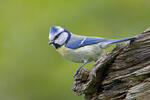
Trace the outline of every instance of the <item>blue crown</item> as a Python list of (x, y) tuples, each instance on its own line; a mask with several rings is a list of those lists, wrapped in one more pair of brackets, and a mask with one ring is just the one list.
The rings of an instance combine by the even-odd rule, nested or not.
[(57, 32), (58, 30), (55, 26), (51, 26), (50, 29), (50, 34), (53, 34)]

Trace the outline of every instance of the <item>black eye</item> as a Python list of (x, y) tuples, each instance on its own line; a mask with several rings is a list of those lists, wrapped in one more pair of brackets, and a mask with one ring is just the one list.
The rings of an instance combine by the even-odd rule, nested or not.
[(58, 35), (56, 35), (55, 38), (56, 40), (58, 37)]
[(54, 39), (55, 41), (59, 36), (60, 34), (57, 34)]

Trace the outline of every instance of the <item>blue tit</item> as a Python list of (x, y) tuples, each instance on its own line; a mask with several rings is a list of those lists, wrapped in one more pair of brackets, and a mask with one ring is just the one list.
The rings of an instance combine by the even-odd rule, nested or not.
[(114, 43), (116, 43), (131, 40), (135, 39), (135, 37), (128, 38), (116, 39), (107, 39), (99, 37), (96, 37), (82, 36), (74, 34), (64, 28), (63, 28), (59, 26), (51, 26), (50, 29), (49, 36), (49, 40), (50, 40), (49, 44), (52, 44), (61, 55), (70, 60), (73, 62), (79, 63), (83, 63), (82, 64), (77, 70), (74, 76), (76, 76), (82, 67), (86, 64), (92, 61), (97, 61), (99, 57), (100, 56), (102, 55), (105, 48)]

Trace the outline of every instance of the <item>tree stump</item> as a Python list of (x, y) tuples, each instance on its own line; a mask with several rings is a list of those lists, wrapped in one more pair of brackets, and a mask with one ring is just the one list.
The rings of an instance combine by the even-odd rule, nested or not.
[(74, 83), (73, 90), (76, 94), (80, 96), (80, 95), (84, 94), (85, 100), (150, 100), (150, 28), (136, 36), (138, 38), (133, 41), (127, 42), (124, 44), (118, 45), (111, 51), (97, 61), (91, 68), (91, 70), (85, 69), (86, 68), (81, 69), (74, 79)]

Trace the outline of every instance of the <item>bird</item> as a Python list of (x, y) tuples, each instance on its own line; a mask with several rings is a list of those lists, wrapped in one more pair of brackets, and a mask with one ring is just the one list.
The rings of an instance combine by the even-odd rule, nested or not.
[(74, 75), (74, 77), (78, 74), (81, 68), (86, 64), (93, 61), (97, 61), (99, 58), (99, 57), (103, 55), (104, 50), (112, 44), (121, 42), (125, 41), (134, 40), (136, 37), (123, 38), (119, 39), (108, 39), (100, 37), (85, 36), (77, 35), (72, 33), (66, 29), (60, 26), (52, 26), (50, 27), (49, 36), (49, 41), (50, 39), (49, 45), (53, 45), (53, 46), (56, 50), (57, 51), (63, 56), (67, 59), (73, 62), (77, 63), (81, 63), (83, 64), (79, 67)]

